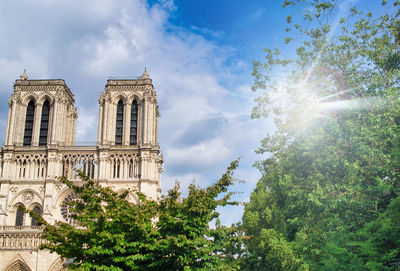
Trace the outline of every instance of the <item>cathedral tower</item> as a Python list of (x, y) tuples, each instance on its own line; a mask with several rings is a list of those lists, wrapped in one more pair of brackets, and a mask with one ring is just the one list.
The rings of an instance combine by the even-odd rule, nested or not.
[(14, 92), (9, 101), (9, 110), (4, 147), (35, 146), (55, 145), (70, 146), (74, 144), (75, 133), (77, 114), (74, 105), (74, 96), (62, 79), (50, 80), (29, 80), (25, 71), (20, 80), (16, 80), (14, 87)]
[(46, 270), (62, 270), (62, 261), (57, 255), (36, 249), (44, 241), (40, 238), (41, 228), (36, 225), (36, 221), (20, 210), (20, 205), (41, 214), (50, 224), (59, 221), (70, 222), (69, 212), (65, 205), (66, 201), (73, 200), (75, 196), (70, 189), (58, 181), (58, 176), (64, 176), (73, 181), (80, 182), (75, 170), (79, 169), (104, 186), (110, 187), (117, 192), (129, 190), (128, 200), (136, 201), (135, 191), (139, 191), (154, 199), (158, 199), (160, 194), (160, 178), (162, 167), (162, 159), (158, 142), (158, 110), (156, 93), (146, 69), (141, 77), (134, 79), (109, 79), (99, 100), (99, 116), (97, 144), (90, 146), (75, 146), (75, 136), (77, 111), (74, 105), (74, 96), (63, 79), (29, 80), (25, 71), (14, 85), (14, 91), (9, 101), (9, 109), (4, 147), (0, 149), (0, 270)]

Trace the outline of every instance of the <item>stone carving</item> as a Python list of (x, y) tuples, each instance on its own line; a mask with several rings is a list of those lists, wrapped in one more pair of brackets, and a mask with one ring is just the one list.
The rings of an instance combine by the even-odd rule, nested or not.
[(24, 81), (28, 80), (28, 76), (26, 72), (26, 69), (24, 69), (24, 71), (22, 75), (20, 76), (21, 80), (25, 80)]
[[(45, 179), (45, 170), (47, 166), (47, 159), (46, 154), (21, 154), (14, 156), (14, 160), (16, 168), (16, 179), (22, 180), (31, 179)], [(29, 172), (33, 172), (36, 174), (29, 174)]]
[[(14, 86), (14, 93), (10, 100), (8, 127), (6, 135), (6, 147), (0, 150), (0, 174), (9, 181), (8, 193), (4, 202), (8, 208), (0, 207), (0, 215), (6, 215), (0, 222), (0, 260), (6, 255), (32, 251), (45, 240), (40, 239), (41, 227), (31, 226), (32, 220), (26, 213), (23, 218), (22, 225), (16, 227), (16, 204), (22, 204), (29, 208), (43, 206), (42, 214), (51, 223), (58, 221), (71, 221), (71, 215), (64, 202), (77, 199), (70, 195), (62, 202), (66, 193), (70, 193), (66, 186), (58, 181), (58, 177), (64, 176), (74, 183), (81, 185), (82, 181), (77, 175), (75, 169), (80, 169), (103, 187), (111, 187), (114, 191), (131, 190), (127, 197), (132, 203), (137, 202), (135, 191), (140, 191), (150, 198), (157, 200), (160, 196), (160, 175), (162, 168), (162, 156), (157, 156), (160, 152), (157, 128), (159, 112), (156, 101), (156, 93), (146, 70), (140, 78), (108, 80), (104, 90), (100, 97), (99, 128), (97, 145), (75, 146), (76, 119), (77, 114), (73, 95), (63, 80), (17, 80)], [(25, 142), (26, 112), (27, 104), (33, 100), (38, 113), (42, 113), (41, 107), (46, 99), (51, 103), (47, 126), (47, 145), (40, 144), (42, 114), (35, 114), (32, 123), (32, 137), (30, 142)], [(116, 109), (112, 102), (124, 96), (123, 138), (121, 144), (115, 144), (116, 124)], [(62, 262), (55, 262), (56, 257), (40, 251), (35, 257), (43, 270), (58, 270)], [(137, 122), (132, 127), (131, 116), (131, 106), (134, 99), (138, 106)], [(130, 145), (130, 136), (136, 136), (135, 145)], [(135, 133), (131, 135), (131, 127), (136, 128)], [(38, 198), (44, 199), (36, 206)], [(20, 264), (16, 267), (22, 270)]]
[(34, 198), (34, 196), (33, 192), (29, 191), (28, 192), (24, 192), (22, 195), (22, 198), (23, 202), (28, 203), (32, 202)]
[(75, 170), (79, 170), (81, 171), (92, 178), (94, 177), (95, 170), (97, 162), (95, 158), (95, 153), (88, 154), (90, 153), (82, 154), (77, 153), (73, 154), (62, 155), (62, 160), (64, 171), (63, 169), (63, 174), (66, 178), (71, 179), (77, 178), (77, 174), (76, 174)]
[[(37, 229), (29, 229), (29, 233), (20, 233), (16, 232), (12, 233), (11, 231), (8, 233), (0, 233), (0, 247), (4, 249), (14, 249), (18, 248), (25, 249), (34, 249), (38, 248), (41, 244), (47, 243), (47, 241), (41, 238), (41, 233), (37, 231), (41, 229), (39, 228)], [(17, 270), (26, 270), (24, 269), (14, 269)]]

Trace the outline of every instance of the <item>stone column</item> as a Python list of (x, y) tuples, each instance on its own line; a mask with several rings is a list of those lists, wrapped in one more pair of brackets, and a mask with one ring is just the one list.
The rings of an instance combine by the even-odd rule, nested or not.
[(147, 97), (146, 96), (144, 100), (143, 113), (143, 142), (141, 143), (145, 144), (148, 143), (148, 137), (147, 139), (148, 133), (148, 104), (149, 102)]
[(102, 138), (101, 143), (104, 144), (108, 144), (110, 140), (109, 141), (108, 135), (108, 131), (110, 127), (109, 121), (110, 107), (110, 100), (108, 97), (104, 102), (103, 121), (102, 127), (103, 125)]
[(73, 112), (72, 123), (73, 124), (72, 127), (73, 127), (72, 130), (72, 140), (71, 145), (74, 145), (75, 143), (75, 138), (76, 128), (77, 116), (78, 118), (76, 108), (73, 108)]
[(11, 113), (9, 117), (10, 125), (8, 130), (8, 134), (6, 134), (6, 136), (8, 135), (8, 143), (7, 140), (5, 141), (7, 145), (22, 145), (23, 142), (24, 132), (25, 123), (26, 111), (27, 106), (21, 106), (21, 104), (15, 96), (11, 100), (12, 104), (12, 108), (10, 113)]
[(20, 101), (16, 101), (16, 108), (14, 125), (14, 131), (12, 136), (14, 136), (14, 143), (19, 146), (22, 146), (23, 144), (24, 137), (24, 133), (26, 118), (27, 105), (23, 105)]
[(151, 97), (150, 100), (149, 118), (148, 120), (149, 122), (149, 142), (150, 144), (154, 144), (154, 137), (155, 131), (154, 131), (155, 113), (155, 102), (156, 102), (154, 97)]
[(54, 101), (50, 104), (49, 113), (48, 130), (48, 141), (51, 145), (52, 144), (53, 132), (53, 128), (52, 130), (53, 124), (54, 107)]
[(98, 171), (98, 179), (101, 180), (107, 179), (107, 166), (108, 156), (108, 152), (103, 150), (102, 150), (99, 151), (98, 164), (99, 164)]
[(35, 165), (35, 161), (32, 157), (32, 159), (30, 159), (30, 167), (29, 176), (29, 180), (31, 180), (35, 179), (35, 169), (36, 169)]
[(53, 200), (53, 196), (57, 194), (54, 183), (50, 183), (46, 182), (45, 183), (43, 187), (43, 198), (44, 196), (43, 203), (42, 217), (52, 224), (54, 223), (55, 219), (53, 215), (51, 214), (52, 210)]
[(143, 141), (143, 110), (144, 100), (142, 100), (139, 104), (138, 102), (138, 107), (137, 124), (137, 145), (140, 145)]
[(7, 122), (6, 132), (5, 145), (12, 145), (13, 143), (13, 137), (8, 134), (10, 134), (10, 130), (13, 130), (14, 128), (10, 126), (14, 126), (13, 123), (13, 121), (15, 117), (15, 109), (12, 108), (15, 108), (15, 102), (11, 99), (8, 101), (9, 107)]
[(66, 133), (65, 127), (66, 123), (65, 118), (66, 120), (66, 107), (65, 103), (60, 100), (57, 115), (58, 113), (56, 125), (57, 137), (58, 144), (62, 144), (63, 146), (65, 143), (66, 137)]
[(51, 130), (51, 137), (50, 144), (54, 145), (55, 144), (57, 143), (57, 126), (58, 116), (59, 100), (56, 98), (53, 103), (53, 110), (52, 114), (50, 130)]
[(99, 100), (99, 111), (98, 124), (98, 128), (97, 145), (102, 144), (102, 139), (103, 121), (103, 107), (104, 105), (103, 100)]
[(34, 115), (34, 119), (32, 135), (32, 146), (37, 146), (39, 145), (40, 129), (41, 120), (42, 108), (42, 104), (37, 104), (35, 107)]
[(75, 134), (74, 125), (74, 110), (72, 105), (68, 111), (68, 115), (69, 117), (67, 121), (68, 121), (68, 143), (71, 147), (74, 143), (74, 132)]
[(12, 195), (10, 189), (10, 185), (7, 183), (3, 183), (1, 187), (0, 188), (0, 226), (6, 225), (7, 221), (6, 221), (8, 216), (7, 211), (7, 197)]
[(127, 103), (125, 103), (124, 106), (124, 113), (123, 136), (123, 145), (129, 145), (130, 143), (130, 130), (131, 112), (131, 104)]
[(122, 160), (123, 164), (122, 162), (123, 166), (123, 176), (122, 176), (124, 180), (128, 179), (129, 175), (129, 164), (127, 159), (126, 157)]
[(117, 105), (118, 104), (110, 103), (110, 111), (109, 109), (110, 114), (108, 122), (109, 127), (108, 132), (108, 137), (110, 141), (110, 144), (115, 145), (115, 140), (116, 122), (116, 113)]
[(148, 153), (147, 152), (143, 154), (142, 153), (141, 162), (141, 179), (147, 179), (149, 178), (148, 173), (148, 169), (150, 158)]
[(56, 149), (49, 149), (47, 155), (47, 176), (45, 177), (53, 179), (56, 177), (62, 176), (62, 171), (61, 173), (60, 167), (61, 161), (59, 161), (58, 156), (58, 150)]
[(71, 140), (72, 132), (71, 134), (72, 122), (72, 114), (69, 106), (65, 106), (65, 118), (64, 116), (65, 122), (65, 134), (64, 145), (69, 146), (71, 145)]
[(93, 173), (93, 179), (95, 180), (99, 179), (99, 165), (100, 161), (98, 153), (97, 152), (94, 156), (93, 160), (94, 162), (93, 169), (92, 167)]
[(155, 101), (153, 97), (148, 97), (146, 100), (146, 143), (151, 144), (153, 140), (153, 129), (154, 109), (153, 111), (154, 103)]
[(153, 116), (152, 134), (152, 144), (155, 145), (157, 144), (157, 115), (156, 111), (157, 111), (156, 105), (156, 101), (154, 99), (153, 108)]
[(4, 160), (3, 167), (3, 179), (10, 179), (10, 173), (12, 165), (12, 153), (3, 153), (3, 162)]
[(158, 145), (158, 129), (159, 119), (159, 115), (157, 105), (156, 103), (155, 107), (156, 105), (155, 112), (155, 131), (154, 129), (155, 135), (155, 139), (154, 144), (157, 145)]

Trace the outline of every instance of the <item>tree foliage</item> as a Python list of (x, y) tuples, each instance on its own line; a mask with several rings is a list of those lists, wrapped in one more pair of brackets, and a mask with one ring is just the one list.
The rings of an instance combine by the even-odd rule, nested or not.
[[(73, 259), (74, 263), (69, 268), (83, 270), (238, 270), (233, 261), (242, 248), (242, 237), (238, 230), (235, 226), (227, 227), (220, 224), (218, 220), (219, 214), (215, 209), (219, 206), (238, 203), (230, 200), (232, 193), (227, 193), (228, 187), (234, 183), (233, 172), (239, 162), (234, 160), (228, 168), (226, 173), (214, 184), (205, 188), (199, 188), (193, 184), (189, 186), (188, 196), (182, 199), (178, 184), (157, 202), (138, 192), (138, 204), (131, 204), (127, 199), (128, 191), (119, 195), (110, 189), (102, 187), (86, 175), (79, 173), (84, 184), (78, 185), (64, 178), (60, 180), (73, 190), (77, 197), (75, 201), (67, 202), (74, 225), (58, 221), (52, 226), (38, 216), (32, 213), (44, 226), (43, 237), (49, 242), (41, 246), (66, 258)], [(210, 227), (211, 221), (216, 221), (215, 227)]]
[(286, 22), (296, 31), (285, 41), (297, 48), (294, 58), (284, 58), (279, 49), (265, 49), (265, 62), (254, 61), (253, 75), (255, 79), (254, 90), (262, 91), (252, 117), (271, 117), (275, 118), (276, 132), (263, 140), (257, 152), (270, 157), (255, 164), (264, 173), (245, 208), (243, 227), (246, 233), (252, 237), (247, 243), (248, 255), (243, 267), (248, 270), (398, 270), (400, 266), (400, 228), (395, 221), (399, 221), (400, 181), (399, 171), (400, 157), (400, 92), (399, 84), (400, 66), (400, 22), (399, 1), (384, 1), (384, 14), (365, 13), (350, 5), (351, 1), (296, 0), (284, 2), (283, 7), (297, 9), (302, 16), (291, 16)]

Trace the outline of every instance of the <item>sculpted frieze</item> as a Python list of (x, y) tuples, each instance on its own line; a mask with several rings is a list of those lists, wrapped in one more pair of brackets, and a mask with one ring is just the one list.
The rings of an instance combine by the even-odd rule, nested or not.
[(142, 92), (146, 89), (145, 88), (144, 86), (133, 86), (130, 85), (126, 86), (108, 86), (106, 90), (108, 93), (111, 92)]
[(10, 99), (11, 100), (17, 103), (20, 103), (21, 101), (21, 95), (20, 93), (16, 93), (12, 95)]
[(38, 96), (34, 91), (30, 90), (27, 92), (25, 92), (25, 93), (21, 98), (23, 105), (27, 106), (27, 105), (31, 98), (33, 98), (36, 102), (38, 98)]
[(17, 194), (15, 193), (17, 192), (19, 188), (15, 186), (14, 186), (10, 188), (10, 192), (13, 194)]
[(34, 197), (34, 196), (33, 192), (29, 191), (25, 192), (22, 195), (22, 199), (24, 203), (29, 203), (33, 201)]

